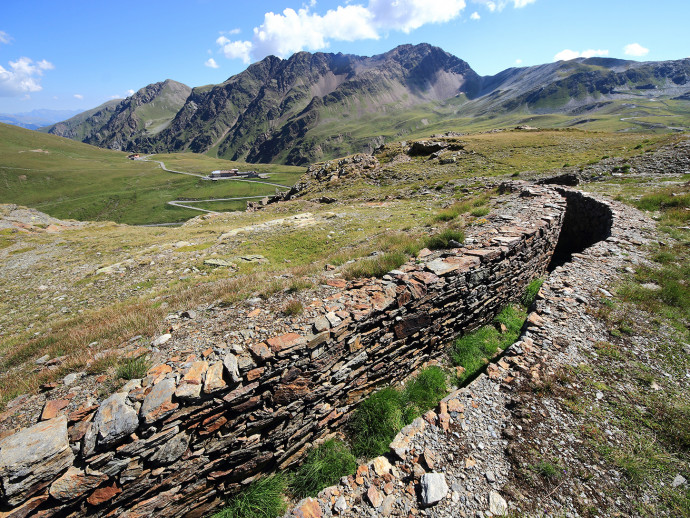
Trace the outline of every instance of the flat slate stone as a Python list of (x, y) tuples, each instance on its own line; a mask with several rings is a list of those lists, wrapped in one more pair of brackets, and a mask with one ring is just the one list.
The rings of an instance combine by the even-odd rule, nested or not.
[(107, 480), (108, 476), (97, 471), (93, 471), (88, 474), (80, 469), (72, 466), (66, 472), (51, 485), (49, 493), (53, 497), (62, 502), (67, 502), (78, 498), (89, 492), (97, 487), (103, 482)]
[(146, 424), (150, 424), (169, 415), (177, 409), (178, 404), (172, 402), (172, 397), (176, 390), (176, 386), (174, 381), (170, 379), (164, 379), (155, 385), (149, 394), (145, 397), (139, 414)]
[(229, 352), (224, 356), (223, 363), (233, 383), (237, 383), (241, 381), (241, 377), (239, 371), (239, 363), (237, 358), (233, 353)]
[(223, 378), (223, 371), (224, 367), (223, 362), (218, 361), (210, 366), (206, 374), (204, 389), (204, 393), (212, 393), (227, 387), (227, 384)]
[(41, 485), (45, 485), (72, 464), (74, 456), (69, 446), (67, 428), (67, 419), (65, 415), (39, 423), (5, 438), (0, 441), (0, 479), (4, 493), (4, 499), (11, 507), (22, 503)]
[(190, 437), (186, 433), (182, 432), (165, 442), (151, 457), (150, 460), (159, 465), (165, 465), (170, 464), (180, 458), (184, 454), (188, 447), (190, 441)]
[(119, 440), (136, 431), (139, 421), (136, 410), (126, 404), (127, 393), (122, 392), (111, 395), (109, 398), (102, 402), (94, 419), (94, 423), (97, 427), (98, 431), (98, 443), (101, 445), (111, 444)]

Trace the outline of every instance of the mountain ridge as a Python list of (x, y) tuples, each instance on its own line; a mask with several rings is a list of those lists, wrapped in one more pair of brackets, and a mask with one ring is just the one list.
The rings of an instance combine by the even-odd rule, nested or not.
[[(403, 138), (413, 125), (428, 124), (427, 112), (434, 121), (516, 114), (577, 114), (601, 110), (612, 100), (667, 96), (681, 103), (690, 92), (690, 59), (662, 62), (640, 62), (610, 58), (586, 58), (505, 70), (493, 76), (479, 76), (466, 61), (430, 44), (402, 45), (385, 53), (369, 57), (344, 54), (299, 52), (284, 60), (270, 55), (220, 84), (191, 88), (171, 80), (148, 86), (114, 106), (108, 106), (84, 118), (79, 116), (43, 130), (103, 147), (128, 151), (157, 152), (189, 151), (236, 160), (283, 163), (300, 165), (356, 151), (368, 151), (393, 137)], [(160, 98), (166, 87), (176, 91), (163, 114), (151, 109), (151, 105), (164, 103)], [(147, 116), (147, 110), (158, 117)]]

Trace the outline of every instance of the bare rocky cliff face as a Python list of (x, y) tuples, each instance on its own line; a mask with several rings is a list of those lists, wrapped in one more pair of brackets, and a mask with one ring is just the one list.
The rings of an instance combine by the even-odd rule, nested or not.
[(164, 81), (146, 86), (131, 96), (121, 101), (110, 101), (89, 112), (77, 116), (44, 129), (48, 133), (85, 142), (100, 147), (118, 150), (128, 150), (136, 148), (135, 142), (145, 141), (162, 130), (180, 110), (191, 92), (191, 88), (181, 83), (169, 79)]

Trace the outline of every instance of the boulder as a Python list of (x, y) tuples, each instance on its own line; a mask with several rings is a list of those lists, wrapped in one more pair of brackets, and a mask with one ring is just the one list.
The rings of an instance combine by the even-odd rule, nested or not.
[(443, 473), (428, 473), (421, 476), (421, 490), (422, 506), (430, 506), (435, 504), (445, 498), (449, 490)]
[(132, 433), (137, 429), (139, 422), (137, 413), (133, 408), (126, 404), (127, 393), (119, 392), (111, 396), (102, 402), (94, 419), (94, 424), (97, 428), (98, 432), (98, 445), (106, 445), (114, 443), (122, 439)]
[(69, 445), (67, 429), (67, 418), (63, 415), (51, 420), (45, 421), (0, 440), (0, 480), (2, 487), (2, 498), (9, 506), (17, 506), (44, 487), (73, 463), (74, 455)]
[(506, 514), (508, 510), (508, 506), (507, 503), (499, 493), (492, 491), (489, 495), (489, 509), (492, 514), (496, 516), (502, 516)]
[(145, 398), (140, 410), (140, 415), (147, 425), (170, 415), (173, 411), (177, 409), (178, 404), (172, 402), (172, 397), (176, 389), (175, 381), (171, 379), (164, 379), (155, 385), (149, 394)]

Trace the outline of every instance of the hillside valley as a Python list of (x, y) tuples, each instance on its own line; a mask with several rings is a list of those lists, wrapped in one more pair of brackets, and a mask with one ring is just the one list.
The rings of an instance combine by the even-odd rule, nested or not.
[(285, 60), (270, 56), (249, 66), (245, 71), (220, 84), (191, 88), (171, 80), (146, 86), (127, 99), (109, 103), (41, 130), (110, 149), (155, 153), (188, 151), (236, 161), (303, 165), (356, 152), (370, 152), (383, 143), (451, 130), (463, 132), (521, 125), (615, 131), (682, 131), (690, 125), (690, 60), (646, 63), (608, 58), (582, 58), (530, 67), (508, 69), (493, 76), (479, 76), (465, 61), (429, 44), (403, 45), (384, 54), (368, 57), (338, 54), (300, 52)]
[[(254, 211), (199, 215), (176, 227), (142, 227), (104, 221), (69, 221), (30, 201), (0, 205), (0, 453), (5, 456), (28, 426), (64, 426), (64, 454), (79, 460), (35, 461), (32, 475), (17, 474), (0, 462), (0, 512), (18, 509), (45, 515), (155, 512), (161, 516), (206, 515), (231, 507), (258, 483), (255, 474), (289, 473), (328, 437), (356, 444), (349, 418), (373, 388), (406, 387), (431, 367), (443, 373), (442, 395), (416, 410), (404, 459), (386, 441), (383, 454), (358, 455), (356, 467), (304, 496), (285, 484), (278, 494), (278, 516), (388, 515), (475, 516), (479, 513), (560, 516), (690, 516), (690, 453), (686, 423), (690, 417), (690, 334), (689, 293), (690, 141), (686, 135), (524, 128), (459, 134), (451, 130), (376, 145), (374, 153), (345, 156), (293, 171), (292, 189), (254, 205)], [(496, 322), (493, 309), (459, 333), (464, 340), (478, 330), (507, 342), (499, 348), (452, 340), (428, 342), (441, 326), (418, 315), (415, 304), (433, 304), (433, 310), (484, 294), (487, 308), (506, 293), (486, 291), (480, 265), (515, 257), (520, 262), (534, 247), (510, 255), (517, 243), (533, 243), (574, 206), (558, 183), (574, 184), (568, 196), (611, 210), (612, 227), (593, 242), (567, 251), (559, 265), (538, 264), (543, 283), (525, 308), (515, 296), (508, 305), (522, 316)], [(90, 157), (81, 174), (102, 160), (102, 177), (163, 174), (154, 163), (126, 160), (126, 154), (0, 125), (11, 161), (1, 171), (10, 197), (42, 170), (40, 181), (51, 185), (76, 163)], [(468, 268), (462, 283), (479, 283), (463, 296), (433, 297), (442, 279), (453, 279), (457, 268)], [(215, 158), (173, 153), (162, 158), (181, 170), (193, 171), (223, 163)], [(443, 474), (446, 490), (441, 500), (427, 506), (421, 489), (432, 473)], [(560, 230), (573, 241), (593, 223), (594, 210), (581, 209), (572, 228)], [(391, 339), (408, 340), (392, 362), (371, 361), (388, 350)], [(348, 361), (328, 363), (342, 331), (356, 329), (342, 338)], [(530, 270), (503, 283), (516, 291), (538, 274)], [(315, 392), (335, 394), (316, 406), (309, 397)], [(367, 332), (391, 335), (369, 345)], [(105, 409), (115, 409), (119, 420), (108, 421)], [(416, 342), (433, 344), (410, 355)], [(456, 353), (479, 347), (476, 357)], [(67, 160), (47, 169), (51, 157)], [(284, 439), (293, 449), (274, 446)]]

